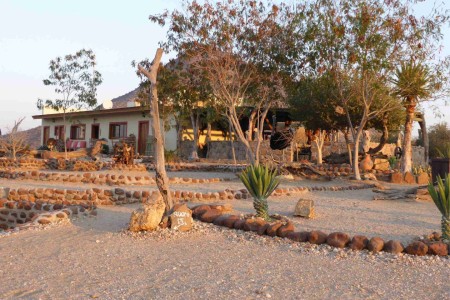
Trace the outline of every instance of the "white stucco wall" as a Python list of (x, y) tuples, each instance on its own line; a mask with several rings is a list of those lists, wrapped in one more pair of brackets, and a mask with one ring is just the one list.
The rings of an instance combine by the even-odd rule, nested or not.
[[(139, 123), (140, 121), (151, 121), (150, 117), (143, 117), (141, 112), (133, 112), (120, 115), (113, 115), (109, 114), (105, 115), (87, 116), (79, 116), (71, 118), (71, 120), (67, 121), (65, 129), (65, 136), (66, 138), (70, 137), (70, 128), (72, 124), (82, 124), (86, 125), (85, 139), (88, 143), (91, 138), (91, 128), (92, 124), (100, 124), (100, 138), (104, 138), (108, 140), (111, 147), (112, 145), (109, 139), (109, 127), (110, 123), (119, 122), (127, 122), (127, 136), (134, 134), (138, 140)], [(169, 130), (165, 132), (165, 148), (168, 150), (176, 150), (177, 144), (177, 133), (175, 127), (175, 120), (173, 117), (170, 121), (171, 125)], [(50, 130), (50, 138), (54, 138), (54, 130), (55, 126), (60, 126), (64, 124), (62, 119), (42, 119), (41, 140), (41, 144), (43, 144), (43, 131), (45, 126), (49, 126)], [(151, 124), (150, 122), (149, 134), (153, 135)]]

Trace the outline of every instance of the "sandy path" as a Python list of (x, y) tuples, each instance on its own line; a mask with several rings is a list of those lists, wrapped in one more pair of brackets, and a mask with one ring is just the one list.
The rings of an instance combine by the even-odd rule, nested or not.
[(107, 299), (245, 299), (267, 298), (280, 299), (324, 299), (328, 298), (355, 299), (400, 299), (411, 298), (442, 299), (450, 297), (448, 281), (450, 274), (449, 259), (398, 257), (387, 255), (369, 255), (365, 252), (335, 252), (320, 248), (312, 249), (279, 239), (262, 238), (253, 236), (249, 239), (240, 238), (236, 231), (207, 229), (169, 240), (158, 240), (150, 238), (139, 240), (117, 233), (128, 221), (130, 213), (135, 206), (100, 208), (98, 217), (76, 220), (71, 224), (40, 231), (27, 231), (0, 239), (0, 250), (1, 276), (0, 299), (88, 299), (92, 298)]

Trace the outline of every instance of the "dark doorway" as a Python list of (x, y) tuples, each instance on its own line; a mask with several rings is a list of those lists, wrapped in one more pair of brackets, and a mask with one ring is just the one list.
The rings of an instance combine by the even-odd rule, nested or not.
[(138, 152), (140, 155), (144, 155), (145, 153), (147, 140), (149, 133), (149, 121), (140, 121), (139, 123), (138, 142)]
[(92, 124), (91, 129), (91, 139), (99, 139), (100, 137), (100, 125), (98, 124)]

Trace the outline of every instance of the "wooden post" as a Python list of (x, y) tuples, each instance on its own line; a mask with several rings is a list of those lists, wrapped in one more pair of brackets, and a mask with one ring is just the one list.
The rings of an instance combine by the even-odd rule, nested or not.
[(166, 205), (166, 215), (173, 206), (173, 202), (169, 187), (169, 181), (166, 172), (165, 167), (164, 146), (164, 142), (161, 130), (157, 91), (157, 74), (163, 52), (164, 49), (158, 48), (149, 71), (148, 71), (138, 64), (138, 70), (147, 77), (150, 83), (150, 111), (152, 122), (151, 122), (154, 135), (155, 157), (156, 182), (158, 189), (161, 194)]

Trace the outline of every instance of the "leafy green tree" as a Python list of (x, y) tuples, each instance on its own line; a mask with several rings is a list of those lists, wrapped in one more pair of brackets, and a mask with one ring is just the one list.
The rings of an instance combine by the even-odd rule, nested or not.
[[(48, 79), (43, 80), (44, 85), (49, 86), (54, 86), (55, 93), (59, 95), (57, 99), (38, 99), (37, 106), (41, 110), (45, 107), (51, 108), (63, 114), (63, 118), (64, 128), (66, 128), (66, 113), (76, 111), (85, 108), (93, 108), (97, 103), (96, 93), (98, 85), (102, 84), (102, 78), (100, 73), (95, 70), (96, 62), (96, 57), (92, 50), (81, 49), (74, 54), (71, 54), (51, 60), (49, 68), (51, 73)], [(66, 143), (64, 143), (65, 154), (67, 160), (67, 152)]]
[[(184, 10), (150, 16), (150, 20), (163, 25), (168, 21), (169, 27), (167, 35), (167, 41), (162, 45), (168, 50), (172, 50), (181, 55), (186, 55), (192, 67), (204, 75), (206, 79), (218, 106), (226, 109), (225, 114), (229, 120), (235, 133), (240, 141), (247, 149), (251, 163), (259, 160), (258, 151), (254, 152), (239, 123), (239, 113), (237, 107), (247, 104), (258, 104), (262, 110), (260, 124), (264, 116), (277, 99), (284, 96), (284, 80), (283, 72), (287, 71), (286, 62), (299, 50), (292, 47), (293, 43), (284, 41), (288, 41), (293, 29), (291, 20), (295, 16), (291, 12), (289, 6), (249, 0), (231, 0), (226, 2), (215, 2), (205, 1), (201, 3), (194, 1), (183, 1)], [(258, 143), (262, 142), (259, 137)]]
[[(414, 18), (411, 1), (395, 0), (391, 1), (365, 0), (316, 0), (308, 3), (308, 26), (306, 43), (311, 52), (307, 54), (308, 62), (306, 69), (307, 74), (317, 76), (325, 72), (330, 73), (335, 86), (336, 97), (344, 109), (354, 142), (353, 166), (356, 180), (361, 178), (358, 165), (358, 157), (360, 140), (364, 129), (373, 120), (382, 116), (398, 105), (393, 97), (386, 97), (390, 91), (390, 80), (399, 64), (413, 56), (422, 61), (426, 60), (429, 65), (434, 63), (431, 59), (437, 52), (442, 39), (441, 28), (448, 20), (448, 16), (436, 10), (431, 16), (419, 19)], [(443, 63), (439, 63), (434, 69), (442, 83), (446, 80), (444, 71), (448, 64), (448, 59)], [(359, 117), (355, 119), (350, 115), (352, 110), (359, 111)], [(351, 83), (350, 88), (344, 83)]]
[(434, 125), (430, 127), (429, 133), (430, 157), (433, 158), (439, 157), (441, 152), (445, 154), (450, 147), (450, 128), (447, 122), (443, 122)]

